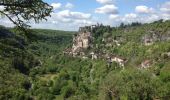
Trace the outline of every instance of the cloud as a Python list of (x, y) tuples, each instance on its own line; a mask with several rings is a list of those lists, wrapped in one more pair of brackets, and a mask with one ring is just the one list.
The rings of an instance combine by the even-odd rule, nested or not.
[(57, 13), (56, 12), (56, 16), (63, 18), (67, 18), (76, 19), (90, 19), (91, 18), (91, 14), (88, 14), (80, 12), (73, 12), (69, 10), (64, 10), (62, 11), (61, 11)]
[(139, 14), (140, 15), (133, 13), (129, 13), (121, 16), (119, 15), (110, 15), (109, 18), (110, 20), (108, 21), (111, 21), (113, 23), (117, 23), (118, 26), (121, 22), (122, 22), (126, 24), (128, 24), (134, 22), (148, 23), (161, 19), (161, 16), (158, 14), (143, 15)]
[(120, 23), (122, 23), (120, 22), (126, 23), (139, 22), (140, 18), (141, 17), (134, 13), (129, 13), (127, 14), (126, 14), (122, 16), (120, 16), (116, 19), (114, 20), (116, 21)]
[(74, 5), (68, 2), (65, 6), (65, 8), (66, 8), (70, 9), (74, 7)]
[(61, 8), (62, 4), (60, 3), (52, 3), (51, 6), (52, 6), (54, 10)]
[[(38, 24), (33, 21), (32, 22), (31, 20), (29, 25), (33, 26), (31, 27), (33, 28), (39, 28), (52, 29), (63, 30), (67, 30), (74, 31), (78, 29), (78, 27), (86, 25), (90, 25), (95, 24), (95, 21), (92, 20), (92, 15), (88, 13), (79, 12), (75, 11), (65, 10), (61, 10), (63, 11), (59, 11), (51, 13), (51, 17), (46, 18), (49, 20), (45, 21), (44, 20), (39, 23)], [(0, 22), (2, 22), (1, 25), (8, 26), (8, 27), (11, 26), (11, 27), (14, 26), (8, 19), (9, 18), (1, 18), (0, 16)]]
[(56, 13), (53, 13), (51, 19), (51, 23), (53, 20), (53, 24), (54, 23), (65, 25), (64, 27), (68, 27), (70, 24), (70, 28), (71, 30), (77, 28), (81, 26), (87, 25), (91, 25), (95, 23), (96, 22), (92, 20), (92, 15), (88, 13), (78, 12), (76, 12), (68, 10), (64, 10)]
[(148, 23), (159, 20), (160, 18), (161, 20), (161, 16), (154, 14), (153, 14), (150, 16), (145, 17), (147, 18), (143, 18), (144, 22), (147, 23)]
[(89, 19), (91, 16), (91, 14), (87, 14), (79, 12), (70, 12), (71, 17), (75, 18), (76, 19)]
[(162, 19), (166, 20), (170, 20), (170, 14), (165, 13), (163, 14), (162, 15)]
[(118, 7), (116, 7), (116, 6), (112, 4), (113, 5), (106, 5), (102, 7), (96, 9), (95, 12), (95, 13), (108, 14), (118, 14)]
[[(158, 8), (146, 7), (148, 6), (142, 5), (136, 6), (135, 11), (136, 12), (128, 13), (121, 12), (123, 13), (119, 14), (119, 8), (115, 5), (112, 2), (116, 0), (96, 0), (98, 3), (103, 4), (101, 7), (95, 9), (95, 13), (87, 13), (77, 11), (73, 11), (70, 9), (77, 5), (73, 5), (72, 3), (66, 2), (64, 3), (66, 4), (56, 3), (52, 3), (51, 6), (53, 6), (55, 11), (52, 14), (51, 12), (51, 17), (47, 17), (48, 21), (43, 21), (38, 24), (36, 24), (32, 21), (30, 21), (30, 25), (34, 28), (44, 28), (64, 30), (77, 30), (79, 26), (80, 27), (82, 26), (96, 24), (97, 22), (102, 23), (105, 25), (117, 26), (118, 25), (122, 22), (126, 24), (134, 22), (148, 23), (161, 19), (167, 20), (170, 19), (170, 1), (166, 2), (165, 2), (161, 5), (158, 6)], [(10, 26), (14, 26), (9, 20), (9, 19), (2, 17), (0, 17), (0, 21), (2, 25)], [(103, 14), (107, 14), (103, 16), (98, 16), (98, 14), (94, 14), (96, 13)], [(2, 6), (0, 6), (0, 10), (2, 10), (5, 8)], [(106, 15), (108, 18), (107, 20)]]
[(140, 5), (142, 6), (136, 6), (135, 10), (137, 13), (144, 14), (149, 14), (154, 13), (154, 9), (153, 8), (149, 8), (146, 6)]
[(95, 23), (94, 21), (88, 20), (75, 20), (74, 24), (77, 24), (79, 26), (87, 25), (91, 25)]
[(169, 2), (165, 2), (161, 7), (160, 10), (165, 13), (169, 13), (170, 15), (170, 0)]
[(63, 11), (53, 13), (50, 15), (52, 15), (48, 20), (48, 22), (56, 26), (57, 26), (57, 28), (61, 29), (65, 29), (62, 27), (64, 27), (68, 30), (77, 30), (78, 28), (78, 27), (86, 25), (91, 25), (95, 23), (96, 22), (92, 21), (92, 15), (87, 13), (80, 12), (76, 12), (68, 10), (61, 10)]
[(115, 14), (111, 14), (109, 17), (109, 19), (114, 20), (115, 20), (115, 21), (119, 19), (120, 16), (116, 14), (115, 16)]
[(137, 16), (137, 15), (133, 13), (129, 13), (131, 14), (125, 14), (125, 18), (133, 19), (138, 17)]
[(95, 0), (98, 2), (102, 4), (109, 4), (113, 3), (113, 0)]
[(67, 18), (65, 17), (70, 17), (70, 11), (68, 10), (65, 10), (61, 11), (57, 13), (53, 13), (53, 15), (56, 14), (55, 16), (59, 16), (63, 17)]
[(4, 6), (0, 6), (0, 11), (3, 11), (4, 10)]
[(1, 17), (0, 15), (0, 23), (1, 21), (0, 25), (6, 26), (9, 27), (13, 27), (15, 25), (10, 21), (9, 20), (7, 17)]
[(166, 20), (170, 20), (170, 1), (169, 1), (167, 2), (166, 2), (160, 6), (160, 8), (161, 14), (160, 14), (162, 18), (162, 19)]

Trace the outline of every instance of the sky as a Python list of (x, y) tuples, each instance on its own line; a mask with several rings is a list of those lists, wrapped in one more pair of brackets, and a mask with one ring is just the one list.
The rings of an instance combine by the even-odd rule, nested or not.
[[(167, 20), (170, 19), (170, 0), (44, 0), (42, 1), (46, 2), (54, 8), (52, 13), (50, 14), (53, 16), (46, 18), (49, 20), (47, 21), (43, 21), (37, 24), (33, 22), (29, 22), (33, 29), (34, 28), (52, 29), (57, 30), (77, 31), (79, 27), (101, 23), (105, 25), (116, 26), (117, 26), (122, 22), (127, 24), (130, 23), (135, 22), (148, 23), (161, 19)], [(4, 18), (0, 17), (0, 24), (3, 25), (10, 27), (8, 26), (13, 26), (10, 21), (6, 18)], [(0, 6), (0, 11), (4, 8)]]

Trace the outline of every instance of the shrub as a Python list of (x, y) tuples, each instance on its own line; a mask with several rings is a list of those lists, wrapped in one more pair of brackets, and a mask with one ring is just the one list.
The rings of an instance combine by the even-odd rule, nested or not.
[(101, 88), (105, 90), (99, 94), (101, 95), (98, 95), (104, 98), (102, 99), (107, 98), (116, 99), (127, 98), (131, 100), (150, 100), (154, 98), (154, 97), (159, 95), (157, 88), (161, 86), (161, 82), (156, 78), (149, 73), (144, 71), (134, 70), (124, 70), (117, 74), (109, 75), (108, 74), (108, 78), (105, 80), (103, 80), (104, 85)]

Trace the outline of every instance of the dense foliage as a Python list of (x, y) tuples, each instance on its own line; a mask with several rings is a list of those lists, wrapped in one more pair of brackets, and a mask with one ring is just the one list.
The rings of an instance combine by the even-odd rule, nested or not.
[[(116, 28), (102, 27), (93, 33), (95, 39), (94, 44), (98, 44), (98, 46), (91, 49), (104, 51), (112, 53), (125, 57), (129, 59), (123, 70), (115, 63), (108, 67), (106, 61), (102, 59), (95, 60), (76, 58), (63, 54), (63, 51), (67, 48), (71, 46), (72, 41), (72, 37), (75, 32), (69, 32), (50, 30), (43, 30), (35, 29), (30, 31), (32, 34), (32, 41), (30, 41), (19, 32), (14, 29), (7, 29), (3, 27), (0, 28), (0, 76), (0, 99), (4, 100), (8, 99), (17, 100), (65, 100), (65, 99), (70, 100), (156, 100), (154, 99), (167, 100), (170, 98), (170, 63), (169, 56), (163, 53), (170, 52), (170, 45), (169, 41), (162, 41), (161, 39), (157, 41), (152, 45), (144, 46), (140, 38), (152, 31), (158, 32), (158, 34), (167, 34), (170, 30), (170, 21), (162, 22), (159, 21), (154, 23), (142, 25), (138, 23), (133, 23), (133, 25), (121, 26)], [(123, 41), (120, 46), (104, 47), (109, 42), (103, 42), (101, 39), (116, 38), (119, 37), (123, 37)], [(150, 59), (154, 62), (149, 69), (139, 69), (140, 63), (146, 59)]]

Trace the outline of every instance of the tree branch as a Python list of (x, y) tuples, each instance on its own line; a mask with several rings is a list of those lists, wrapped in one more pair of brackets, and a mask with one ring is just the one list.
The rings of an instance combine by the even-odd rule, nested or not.
[(26, 29), (24, 28), (19, 24), (12, 19), (9, 15), (2, 11), (0, 11), (0, 13), (1, 13), (7, 17), (13, 24), (17, 25), (20, 29), (26, 33), (27, 33)]
[(20, 7), (25, 8), (32, 7), (32, 4), (27, 4), (23, 3), (19, 4), (20, 3), (16, 3), (12, 4), (14, 3), (10, 4), (4, 3), (0, 3), (0, 6), (9, 6)]

